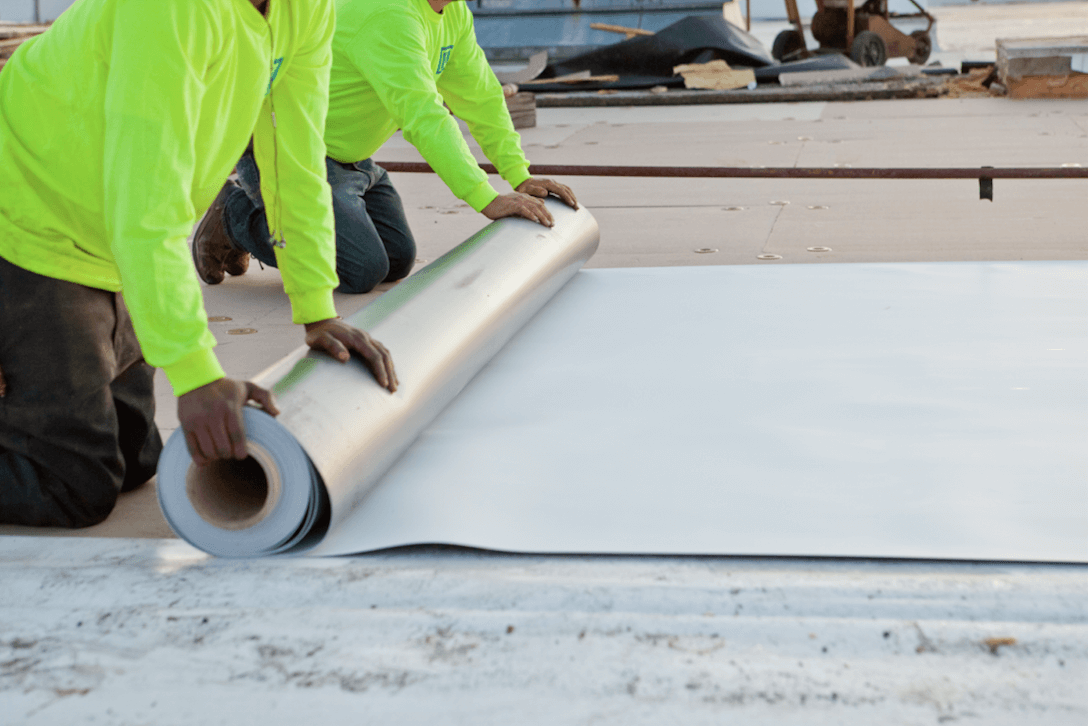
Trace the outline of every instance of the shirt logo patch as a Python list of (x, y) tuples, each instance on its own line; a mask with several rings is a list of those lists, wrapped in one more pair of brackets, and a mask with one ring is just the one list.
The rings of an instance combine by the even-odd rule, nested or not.
[(448, 46), (445, 46), (440, 49), (440, 55), (437, 68), (435, 72), (437, 76), (442, 73), (448, 62), (453, 48), (453, 44)]
[(270, 93), (272, 85), (278, 74), (279, 69), (284, 59), (285, 58), (281, 57), (274, 60), (272, 66), (272, 71), (266, 92), (266, 96)]

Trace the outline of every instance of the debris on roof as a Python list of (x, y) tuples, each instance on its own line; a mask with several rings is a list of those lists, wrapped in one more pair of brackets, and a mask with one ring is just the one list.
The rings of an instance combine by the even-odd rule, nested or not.
[(756, 84), (755, 74), (749, 68), (734, 70), (723, 60), (718, 59), (703, 64), (683, 64), (675, 67), (674, 72), (683, 77), (685, 88), (703, 89), (726, 90), (749, 87), (754, 88)]
[(1088, 98), (1088, 35), (1059, 38), (1000, 39), (996, 40), (997, 52), (997, 71), (1000, 81), (1008, 90), (1009, 98)]
[(23, 42), (46, 31), (51, 26), (47, 24), (36, 24), (14, 23), (0, 21), (0, 69)]

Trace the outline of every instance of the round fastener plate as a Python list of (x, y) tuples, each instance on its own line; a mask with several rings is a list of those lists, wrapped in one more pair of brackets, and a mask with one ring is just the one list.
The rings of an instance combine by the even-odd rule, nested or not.
[(257, 329), (249, 328), (237, 328), (226, 331), (229, 335), (243, 335), (252, 334), (258, 332)]
[(825, 210), (829, 209), (829, 207), (825, 205), (809, 205), (806, 209), (813, 210)]
[(719, 251), (717, 248), (698, 248), (693, 251), (698, 254), (704, 254), (715, 253)]
[(782, 259), (782, 255), (772, 254), (761, 254), (757, 256), (757, 259), (762, 260), (778, 260)]
[(812, 247), (805, 248), (811, 252), (829, 252), (833, 250), (828, 247), (824, 246), (816, 246)]
[(785, 200), (773, 200), (769, 202), (770, 205), (774, 205), (785, 206), (790, 204), (790, 202)]
[(738, 211), (742, 211), (746, 210), (746, 207), (740, 206), (731, 206), (727, 207), (723, 207), (723, 211), (731, 211), (729, 212)]
[(227, 322), (232, 320), (232, 318), (227, 316), (208, 316), (208, 322)]

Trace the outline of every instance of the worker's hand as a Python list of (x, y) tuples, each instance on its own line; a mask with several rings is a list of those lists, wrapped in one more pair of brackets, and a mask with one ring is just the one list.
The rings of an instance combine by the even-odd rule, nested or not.
[(480, 212), (493, 221), (505, 217), (519, 216), (547, 227), (553, 227), (554, 219), (544, 204), (539, 198), (519, 192), (512, 193), (498, 196)]
[(306, 342), (312, 349), (325, 352), (342, 363), (349, 360), (351, 351), (358, 352), (381, 386), (392, 392), (396, 391), (399, 383), (389, 351), (367, 333), (349, 325), (338, 318), (334, 318), (306, 324)]
[(545, 198), (551, 195), (557, 197), (573, 209), (577, 210), (579, 206), (572, 190), (567, 186), (550, 179), (537, 179), (531, 177), (516, 187), (516, 191), (537, 197)]
[(244, 459), (248, 456), (242, 414), (243, 407), (247, 401), (255, 401), (269, 414), (274, 416), (279, 414), (271, 392), (252, 383), (222, 378), (178, 397), (178, 415), (193, 462), (199, 467), (220, 459)]
[(6, 379), (5, 379), (1, 368), (0, 371), (0, 399), (6, 395), (7, 389)]

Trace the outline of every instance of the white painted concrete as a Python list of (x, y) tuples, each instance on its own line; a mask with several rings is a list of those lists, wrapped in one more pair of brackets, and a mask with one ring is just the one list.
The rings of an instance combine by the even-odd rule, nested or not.
[(262, 726), (287, 723), (524, 725), (795, 724), (839, 725), (980, 723), (1078, 726), (1088, 720), (1088, 616), (1084, 567), (710, 558), (531, 557), (421, 548), (352, 558), (240, 562), (211, 559), (178, 541), (0, 538), (0, 711), (4, 722), (26, 726), (117, 724)]

